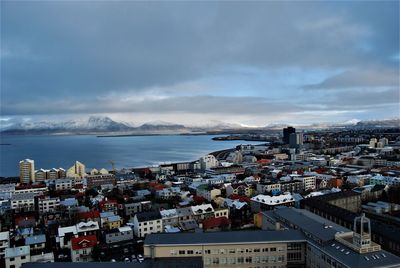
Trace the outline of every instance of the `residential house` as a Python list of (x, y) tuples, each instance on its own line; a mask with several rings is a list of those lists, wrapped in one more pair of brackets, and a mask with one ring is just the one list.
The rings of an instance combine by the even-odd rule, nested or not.
[(121, 227), (114, 229), (109, 230), (105, 232), (105, 241), (107, 244), (111, 244), (129, 241), (132, 241), (134, 238), (134, 232), (131, 227), (127, 226), (123, 226), (125, 227)]
[(203, 185), (199, 185), (196, 190), (196, 194), (203, 197), (209, 201), (211, 201), (216, 198), (216, 197), (221, 195), (221, 190), (218, 188), (214, 188), (213, 186), (205, 184), (201, 184)]
[(160, 212), (156, 211), (158, 212), (144, 212), (138, 213), (133, 217), (134, 229), (135, 235), (138, 237), (144, 237), (148, 234), (153, 233), (159, 233), (163, 232), (162, 218)]
[(19, 246), (21, 247), (6, 248), (5, 251), (5, 267), (8, 268), (19, 268), (25, 263), (30, 262), (30, 247), (28, 246)]
[(95, 235), (89, 235), (87, 236), (75, 237), (71, 239), (71, 258), (72, 262), (89, 262), (93, 260), (92, 255), (93, 249), (97, 244), (97, 239)]
[(228, 197), (234, 194), (235, 195), (246, 196), (250, 197), (252, 194), (253, 193), (251, 185), (249, 185), (245, 183), (235, 183), (228, 185), (226, 188), (226, 194)]
[(10, 238), (9, 231), (3, 231), (5, 232), (0, 232), (0, 259), (3, 259), (5, 254), (5, 249), (9, 247), (10, 245)]
[(285, 193), (278, 196), (274, 196), (264, 195), (261, 194), (251, 198), (251, 208), (253, 212), (257, 212), (266, 210), (270, 210), (274, 209), (274, 207), (283, 205), (288, 206), (293, 206), (295, 202), (295, 200), (292, 195), (292, 194), (289, 193)]
[(37, 235), (29, 236), (25, 238), (25, 245), (30, 247), (31, 252), (32, 251), (35, 251), (44, 250), (46, 245), (46, 235), (44, 234), (40, 234), (42, 235)]

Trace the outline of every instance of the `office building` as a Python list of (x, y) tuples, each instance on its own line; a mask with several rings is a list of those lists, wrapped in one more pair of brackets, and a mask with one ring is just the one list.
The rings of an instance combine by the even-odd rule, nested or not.
[(292, 127), (288, 127), (283, 129), (283, 141), (285, 144), (289, 144), (289, 138), (290, 134), (295, 133), (296, 133), (296, 129)]

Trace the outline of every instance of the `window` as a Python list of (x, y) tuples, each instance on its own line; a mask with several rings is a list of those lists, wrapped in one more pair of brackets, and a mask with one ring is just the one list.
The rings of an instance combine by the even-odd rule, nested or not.
[(233, 254), (235, 254), (236, 250), (235, 252), (235, 249), (230, 249), (229, 248), (228, 253)]
[(244, 250), (239, 248), (235, 251), (238, 253), (244, 253)]
[(16, 259), (14, 258), (10, 258), (9, 261), (14, 261)]
[(276, 251), (276, 247), (275, 249), (274, 247), (270, 249), (271, 252), (275, 252)]
[(211, 250), (205, 250), (205, 254), (211, 254)]
[(193, 250), (187, 250), (187, 254), (194, 254)]
[(179, 255), (184, 255), (185, 254), (185, 250), (179, 250)]
[(258, 248), (256, 248), (252, 250), (254, 251), (252, 252), (256, 253), (260, 252), (260, 249)]

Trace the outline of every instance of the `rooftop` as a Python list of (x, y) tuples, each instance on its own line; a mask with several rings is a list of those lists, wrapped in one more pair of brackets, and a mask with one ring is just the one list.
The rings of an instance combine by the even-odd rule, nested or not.
[(5, 258), (13, 258), (21, 256), (30, 255), (30, 247), (28, 246), (23, 246), (19, 247), (11, 248), (6, 248), (5, 251)]
[(35, 244), (44, 243), (46, 242), (46, 236), (43, 234), (39, 235), (31, 236), (26, 237), (25, 241), (25, 245), (31, 245)]
[(300, 241), (298, 242), (306, 241), (305, 238), (301, 232), (297, 230), (287, 230), (283, 231), (239, 231), (223, 232), (201, 233), (190, 233), (168, 234), (150, 234), (145, 237), (144, 245), (149, 245), (153, 244), (160, 245), (185, 245), (208, 244), (229, 244), (252, 243), (270, 243), (292, 241)]

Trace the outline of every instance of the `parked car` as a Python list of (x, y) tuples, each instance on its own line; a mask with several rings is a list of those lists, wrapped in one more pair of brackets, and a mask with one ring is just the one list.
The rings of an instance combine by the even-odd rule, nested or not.
[(144, 260), (143, 256), (140, 254), (137, 255), (137, 259), (139, 262), (143, 262)]

